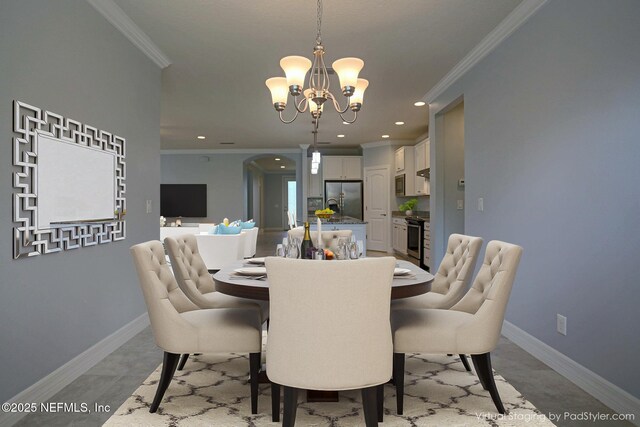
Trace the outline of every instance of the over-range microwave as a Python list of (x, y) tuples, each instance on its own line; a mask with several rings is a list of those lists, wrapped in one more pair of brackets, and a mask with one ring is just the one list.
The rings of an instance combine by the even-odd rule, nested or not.
[(404, 196), (405, 194), (405, 174), (400, 174), (402, 175), (396, 175), (395, 180), (395, 194), (398, 196)]

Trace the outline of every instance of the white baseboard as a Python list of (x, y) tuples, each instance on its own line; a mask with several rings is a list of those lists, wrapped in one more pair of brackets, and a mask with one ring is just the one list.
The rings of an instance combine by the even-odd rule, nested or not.
[[(105, 338), (37, 382), (10, 399), (7, 403), (38, 403), (45, 402), (107, 356), (143, 330), (149, 325), (149, 315), (145, 313)], [(10, 413), (0, 413), (0, 427), (11, 426), (28, 414), (26, 413)]]
[(640, 400), (634, 396), (590, 370), (509, 322), (505, 321), (502, 330), (504, 336), (588, 393), (615, 411), (621, 414), (635, 414), (635, 419), (630, 422), (640, 427)]

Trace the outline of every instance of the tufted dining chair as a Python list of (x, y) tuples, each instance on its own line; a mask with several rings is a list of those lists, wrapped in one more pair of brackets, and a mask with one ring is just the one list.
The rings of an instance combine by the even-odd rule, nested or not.
[[(295, 422), (298, 389), (325, 390), (344, 390), (361, 389), (366, 426), (374, 426), (381, 415), (382, 387), (392, 376), (392, 344), (389, 318), (391, 290), (395, 261), (393, 257), (371, 258), (342, 262), (305, 260), (270, 257), (266, 259), (270, 298), (270, 326), (266, 353), (267, 371), (272, 384), (272, 395), (279, 399), (280, 385), (284, 386), (284, 405), (283, 426), (293, 426)], [(279, 401), (273, 400), (272, 414), (279, 413)]]
[[(352, 230), (336, 230), (332, 231), (322, 231), (323, 248), (329, 249), (335, 252), (337, 251), (340, 238), (341, 239), (351, 239), (353, 232)], [(294, 237), (302, 240), (304, 236), (304, 227), (298, 227), (288, 231), (288, 238)], [(310, 236), (315, 247), (317, 240), (317, 231), (310, 231)]]
[(150, 408), (150, 412), (156, 412), (174, 374), (181, 354), (198, 353), (249, 353), (251, 394), (251, 413), (257, 414), (258, 383), (261, 355), (261, 319), (257, 310), (246, 308), (229, 308), (201, 309), (188, 298), (179, 287), (165, 259), (164, 249), (160, 241), (152, 241), (132, 246), (130, 250), (142, 290), (156, 344), (164, 351), (164, 357), (161, 375), (156, 393)]
[[(196, 235), (187, 234), (179, 236), (165, 238), (165, 244), (178, 285), (190, 301), (202, 309), (219, 308), (241, 308), (255, 310), (259, 315), (262, 322), (267, 321), (269, 313), (269, 303), (265, 301), (252, 300), (234, 297), (215, 291), (215, 283), (211, 275), (208, 271), (199, 253)], [(190, 354), (184, 353), (176, 369), (182, 370)]]
[[(455, 305), (464, 295), (467, 290), (473, 274), (482, 244), (482, 238), (458, 234), (451, 234), (448, 240), (446, 252), (435, 275), (430, 292), (414, 297), (394, 300), (391, 305), (391, 311), (411, 308), (418, 309), (423, 308), (448, 309)], [(472, 371), (465, 355), (460, 353), (460, 358), (466, 370)]]
[(460, 301), (449, 310), (435, 309), (415, 309), (393, 310), (391, 317), (394, 340), (394, 377), (396, 389), (398, 415), (403, 413), (404, 375), (405, 353), (453, 354), (470, 354), (481, 384), (489, 392), (496, 407), (500, 413), (504, 414), (505, 410), (496, 387), (491, 366), (490, 353), (496, 346), (499, 339), (507, 305), (522, 252), (522, 247), (500, 241), (492, 241), (487, 245), (483, 263), (474, 281), (473, 285)]

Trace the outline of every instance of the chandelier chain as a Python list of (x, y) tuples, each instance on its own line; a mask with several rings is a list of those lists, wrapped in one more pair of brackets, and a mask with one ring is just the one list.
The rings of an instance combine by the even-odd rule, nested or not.
[(316, 44), (318, 45), (322, 45), (321, 34), (322, 10), (322, 0), (317, 0), (317, 29)]

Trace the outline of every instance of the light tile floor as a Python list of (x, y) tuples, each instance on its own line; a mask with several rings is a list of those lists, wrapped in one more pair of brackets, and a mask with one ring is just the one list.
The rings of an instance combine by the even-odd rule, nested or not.
[[(31, 414), (21, 420), (16, 426), (45, 426), (49, 427), (66, 426), (98, 426), (105, 422), (118, 407), (126, 400), (162, 361), (162, 353), (155, 344), (150, 328), (147, 328), (54, 396), (50, 401), (55, 402), (77, 403), (86, 402), (91, 406), (95, 403), (110, 406), (111, 412), (85, 414), (67, 413), (43, 414), (39, 413)], [(597, 400), (505, 338), (501, 338), (497, 348), (492, 354), (493, 367), (544, 414), (580, 413), (584, 412), (612, 414), (613, 411)], [(260, 235), (257, 250), (257, 256), (272, 255), (277, 242), (281, 241), (285, 233), (275, 232), (266, 232)], [(619, 421), (601, 422), (596, 423), (561, 419), (554, 422), (559, 426), (581, 426), (632, 427), (632, 423)], [(382, 256), (387, 254), (370, 252), (369, 256)]]

